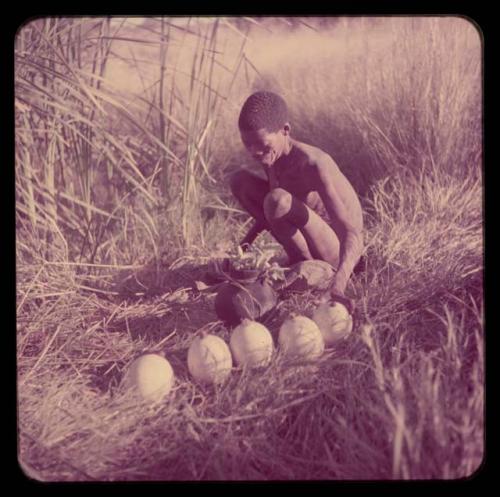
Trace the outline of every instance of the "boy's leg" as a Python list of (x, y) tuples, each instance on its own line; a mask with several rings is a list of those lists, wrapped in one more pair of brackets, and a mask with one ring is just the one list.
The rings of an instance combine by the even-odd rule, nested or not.
[(290, 258), (291, 263), (297, 262), (301, 260), (320, 259), (329, 263), (334, 267), (338, 267), (340, 243), (336, 234), (330, 226), (315, 212), (305, 204), (283, 189), (275, 188), (264, 197), (264, 212), (266, 219), (270, 226), (273, 236), (282, 244)]
[(231, 191), (244, 209), (257, 221), (267, 228), (270, 228), (264, 213), (264, 200), (269, 191), (269, 185), (267, 181), (245, 170), (239, 170), (231, 175), (230, 182)]
[(339, 241), (333, 229), (315, 212), (284, 189), (277, 188), (270, 192), (269, 185), (267, 181), (245, 170), (239, 170), (231, 176), (230, 183), (231, 191), (245, 210), (255, 219), (268, 229), (270, 229), (273, 236), (282, 244), (290, 259), (289, 265), (302, 260), (318, 259), (325, 260), (337, 268), (339, 253)]

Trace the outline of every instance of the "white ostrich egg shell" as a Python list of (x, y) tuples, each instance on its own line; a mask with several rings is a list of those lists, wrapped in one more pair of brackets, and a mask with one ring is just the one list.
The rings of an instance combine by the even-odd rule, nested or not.
[(318, 358), (323, 353), (325, 346), (324, 340), (320, 330), (313, 320), (304, 316), (299, 315), (287, 319), (280, 327), (278, 341), (286, 356), (292, 356), (296, 358), (310, 359), (310, 360)]
[(230, 347), (236, 363), (240, 365), (253, 367), (264, 366), (270, 363), (274, 347), (272, 335), (264, 325), (255, 321), (246, 319), (233, 330), (230, 340)]
[(334, 304), (324, 303), (320, 304), (313, 312), (313, 319), (318, 326), (322, 334), (327, 345), (331, 345), (345, 337), (351, 333), (353, 325), (352, 317), (345, 306), (341, 303), (335, 302)]
[(188, 369), (191, 375), (198, 381), (204, 383), (221, 383), (230, 375), (232, 366), (232, 358), (230, 349), (223, 339), (214, 335), (205, 335), (207, 336), (195, 338), (189, 348), (187, 357)]
[(140, 395), (144, 400), (156, 402), (162, 400), (170, 391), (174, 382), (174, 372), (168, 360), (157, 354), (145, 354), (134, 360), (129, 367), (124, 377), (123, 386), (127, 389), (131, 389)]

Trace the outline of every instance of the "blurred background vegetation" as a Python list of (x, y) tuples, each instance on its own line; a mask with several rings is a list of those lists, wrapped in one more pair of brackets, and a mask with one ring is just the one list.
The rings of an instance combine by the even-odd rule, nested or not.
[[(465, 18), (445, 17), (304, 17), (38, 18), (20, 27), (15, 42), (16, 229), (20, 461), (35, 478), (52, 480), (99, 479), (272, 479), (455, 478), (471, 475), (483, 458), (483, 360), (482, 48), (479, 30)], [(187, 374), (184, 356), (194, 333), (206, 327), (227, 340), (228, 332), (216, 323), (211, 300), (188, 290), (200, 268), (241, 239), (249, 218), (231, 196), (226, 177), (238, 167), (256, 168), (241, 144), (236, 122), (241, 105), (253, 90), (278, 90), (289, 104), (293, 137), (328, 151), (360, 195), (365, 214), (367, 267), (363, 274), (353, 279), (347, 292), (357, 301), (356, 326), (350, 339), (316, 365), (286, 369), (278, 362), (262, 373), (233, 375), (227, 388), (214, 393), (194, 387)], [(169, 402), (148, 413), (139, 407), (123, 409), (114, 404), (111, 377), (143, 351), (164, 351), (174, 367), (178, 386)], [(115, 283), (123, 270), (136, 287), (133, 299), (124, 299)], [(283, 312), (311, 313), (307, 297), (286, 303)]]

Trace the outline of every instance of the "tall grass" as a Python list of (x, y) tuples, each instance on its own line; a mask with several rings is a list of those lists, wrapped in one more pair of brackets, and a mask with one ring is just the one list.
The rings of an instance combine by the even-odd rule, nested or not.
[[(180, 209), (181, 220), (179, 233), (170, 233), (175, 245), (188, 246), (201, 236), (199, 217), (201, 184), (206, 179), (214, 181), (210, 174), (212, 141), (210, 129), (217, 121), (220, 105), (228, 96), (241, 64), (245, 38), (232, 39), (231, 53), (223, 48), (227, 35), (216, 22), (211, 25), (196, 19), (177, 23), (163, 19), (150, 19), (146, 27), (137, 38), (132, 38), (126, 19), (45, 19), (34, 20), (21, 28), (16, 39), (16, 134), (18, 213), (28, 218), (32, 227), (52, 231), (58, 226), (73, 234), (69, 244), (73, 255), (92, 262), (106, 237), (125, 222), (126, 205), (137, 199), (142, 208), (134, 224), (142, 225), (156, 243), (162, 243), (167, 235), (160, 235), (153, 212), (165, 218), (165, 213)], [(159, 73), (153, 83), (145, 82), (141, 64), (132, 51), (142, 44), (148, 46), (147, 56), (157, 58)], [(115, 78), (125, 76), (114, 69), (125, 62), (128, 71), (136, 71), (146, 85), (143, 89), (130, 88), (126, 92)], [(132, 53), (131, 57), (124, 56), (123, 43)]]
[[(285, 19), (38, 19), (20, 28), (16, 41), (17, 360), (18, 368), (19, 460), (26, 473), (39, 480), (418, 479), (453, 479), (472, 475), (483, 458), (484, 388), (480, 40), (473, 26), (461, 18), (341, 18), (330, 24), (310, 17), (302, 23)], [(227, 190), (226, 173), (243, 165), (251, 168), (235, 130), (240, 105), (253, 88), (277, 89), (287, 98), (292, 114), (292, 135), (329, 152), (360, 193), (365, 215), (366, 270), (352, 277), (347, 293), (357, 302), (353, 335), (312, 364), (287, 364), (278, 353), (269, 367), (252, 372), (235, 369), (227, 384), (214, 389), (193, 384), (187, 370), (186, 355), (194, 333), (203, 328), (228, 340), (229, 332), (217, 319), (213, 307), (214, 294), (195, 290), (210, 261), (238, 240), (248, 220)], [(176, 386), (167, 400), (156, 407), (137, 405), (120, 396), (117, 386), (125, 369), (136, 356), (146, 351), (166, 354), (176, 373)], [(314, 304), (307, 293), (283, 301), (267, 323), (275, 339), (282, 320), (292, 311), (311, 316)], [(273, 241), (265, 234), (256, 243), (265, 245)]]

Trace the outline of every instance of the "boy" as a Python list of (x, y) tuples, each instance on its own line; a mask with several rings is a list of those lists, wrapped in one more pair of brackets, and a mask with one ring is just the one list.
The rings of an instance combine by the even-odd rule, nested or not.
[(352, 186), (329, 155), (318, 148), (291, 138), (287, 106), (280, 96), (271, 92), (260, 91), (253, 94), (245, 101), (239, 116), (239, 129), (243, 143), (252, 156), (260, 163), (267, 177), (267, 181), (245, 170), (240, 170), (233, 174), (230, 180), (231, 190), (242, 206), (256, 221), (240, 244), (245, 251), (261, 231), (268, 230), (284, 248), (289, 258), (289, 265), (302, 260), (322, 259), (337, 269), (331, 286), (320, 301), (340, 301), (347, 305), (352, 313), (352, 303), (343, 295), (349, 279), (363, 251), (363, 222), (360, 202)]

